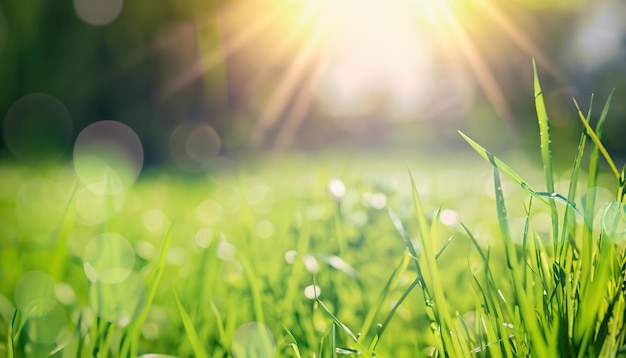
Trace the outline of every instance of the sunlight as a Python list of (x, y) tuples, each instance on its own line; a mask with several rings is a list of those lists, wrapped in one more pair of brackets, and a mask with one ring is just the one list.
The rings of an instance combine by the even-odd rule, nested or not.
[(525, 26), (526, 13), (515, 12), (515, 22), (511, 16), (516, 7), (487, 0), (462, 1), (454, 0), (335, 0), (261, 0), (253, 2), (241, 0), (225, 4), (207, 18), (199, 17), (194, 29), (200, 46), (191, 64), (161, 90), (164, 96), (172, 95), (215, 68), (224, 71), (224, 92), (231, 102), (231, 109), (241, 112), (253, 122), (248, 138), (253, 146), (270, 146), (277, 149), (287, 149), (301, 135), (301, 129), (309, 120), (330, 119), (341, 128), (349, 132), (385, 127), (387, 121), (444, 120), (464, 117), (473, 106), (479, 90), (510, 130), (515, 128), (514, 116), (505, 94), (506, 85), (512, 78), (501, 79), (497, 70), (520, 71), (511, 67), (511, 58), (517, 54), (526, 58), (535, 58), (539, 66), (558, 78), (559, 74), (546, 58)]
[[(375, 110), (385, 110), (405, 114), (415, 110), (431, 85), (429, 75), (432, 70), (432, 48), (416, 23), (411, 17), (410, 7), (405, 1), (385, 2), (377, 0), (345, 0), (335, 8), (329, 22), (335, 34), (329, 44), (330, 60), (323, 80), (321, 98), (325, 105), (325, 109), (335, 116), (346, 116), (363, 115)], [(388, 108), (375, 108), (380, 106)]]

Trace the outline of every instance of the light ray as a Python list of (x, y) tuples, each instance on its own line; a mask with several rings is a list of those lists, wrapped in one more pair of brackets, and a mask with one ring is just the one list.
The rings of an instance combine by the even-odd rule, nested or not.
[(492, 4), (485, 0), (477, 0), (477, 3), (486, 13), (497, 26), (508, 35), (511, 40), (526, 54), (530, 57), (534, 57), (536, 61), (554, 76), (561, 79), (564, 75), (561, 72), (532, 41), (529, 37), (522, 32), (517, 25), (510, 20), (502, 11)]
[(281, 114), (285, 109), (292, 97), (291, 95), (295, 90), (304, 75), (306, 75), (309, 66), (317, 51), (324, 30), (320, 22), (303, 45), (299, 53), (289, 66), (288, 70), (281, 79), (275, 92), (272, 96), (254, 127), (251, 138), (253, 145), (259, 145), (265, 140), (267, 133), (276, 122)]
[(318, 85), (323, 72), (326, 68), (328, 63), (328, 54), (321, 56), (312, 67), (311, 75), (308, 77), (304, 87), (299, 91), (294, 104), (290, 109), (285, 118), (284, 123), (279, 132), (274, 147), (277, 150), (283, 150), (291, 146), (298, 130), (304, 121), (315, 96), (315, 91)]
[(227, 45), (217, 49), (205, 55), (200, 55), (189, 68), (165, 85), (161, 93), (161, 97), (167, 97), (179, 91), (206, 73), (206, 71), (222, 62), (226, 58), (228, 58), (251, 42), (273, 23), (281, 13), (287, 10), (285, 3), (280, 3), (263, 16), (258, 18), (235, 34), (227, 43)]
[(298, 46), (298, 50), (300, 50), (300, 44), (297, 43), (309, 34), (305, 31), (310, 30), (309, 22), (317, 25), (322, 11), (322, 5), (317, 1), (307, 9), (307, 21), (299, 21), (294, 29), (288, 33), (274, 46), (270, 52), (265, 54), (264, 62), (260, 70), (255, 74), (250, 83), (250, 88), (255, 89), (259, 89), (264, 84), (271, 80), (270, 77), (274, 74), (267, 70), (273, 66), (289, 59), (289, 52), (294, 46)]
[(473, 71), (477, 81), (494, 107), (499, 116), (507, 122), (509, 129), (515, 129), (516, 126), (512, 112), (500, 86), (493, 73), (489, 67), (486, 61), (465, 30), (454, 13), (450, 8), (448, 3), (444, 1), (438, 1), (437, 4), (443, 19), (452, 32), (455, 40)]

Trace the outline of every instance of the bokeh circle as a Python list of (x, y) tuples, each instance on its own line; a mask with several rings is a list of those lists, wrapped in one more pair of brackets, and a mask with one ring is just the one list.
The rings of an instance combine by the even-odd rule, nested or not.
[[(50, 95), (41, 93), (33, 93), (22, 97), (15, 102), (6, 113), (3, 128), (3, 136), (7, 147), (18, 159), (30, 164), (36, 164), (52, 162), (59, 160), (70, 146), (73, 132), (73, 126), (71, 116), (66, 107), (56, 98)], [(2, 19), (0, 13), (0, 47), (2, 44)]]
[(92, 124), (82, 130), (74, 144), (74, 168), (78, 177), (85, 186), (94, 192), (100, 194), (117, 194), (122, 192), (133, 184), (142, 170), (144, 155), (142, 144), (138, 136), (131, 128), (124, 124), (116, 121), (104, 120)]

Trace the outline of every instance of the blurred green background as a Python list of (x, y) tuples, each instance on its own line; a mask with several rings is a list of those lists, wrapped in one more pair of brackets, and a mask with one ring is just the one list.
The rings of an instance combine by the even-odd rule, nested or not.
[(84, 128), (97, 121), (114, 120), (129, 126), (141, 140), (146, 164), (173, 163), (186, 170), (200, 170), (221, 157), (237, 157), (267, 151), (302, 151), (350, 148), (356, 150), (465, 150), (456, 132), (460, 128), (495, 150), (511, 147), (512, 141), (532, 152), (538, 150), (532, 88), (531, 57), (537, 60), (555, 140), (575, 146), (581, 127), (571, 99), (575, 96), (586, 111), (591, 93), (597, 94), (596, 115), (611, 89), (618, 89), (605, 132), (607, 147), (618, 156), (626, 154), (625, 88), (626, 76), (626, 3), (616, 0), (414, 1), (355, 1), (285, 0), (185, 1), (61, 0), (57, 1), (5, 0), (0, 3), (0, 117), (3, 122), (1, 157), (33, 162), (71, 156), (74, 142)]

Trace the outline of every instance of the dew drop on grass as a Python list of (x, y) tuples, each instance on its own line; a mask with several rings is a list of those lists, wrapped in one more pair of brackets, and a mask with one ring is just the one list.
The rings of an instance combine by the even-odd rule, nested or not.
[(303, 258), (303, 262), (305, 266), (309, 272), (314, 274), (319, 272), (319, 264), (316, 258), (313, 256), (309, 254), (305, 254)]
[(294, 263), (298, 255), (296, 251), (292, 250), (285, 252), (284, 258), (287, 263), (292, 264)]
[(386, 206), (387, 202), (387, 197), (382, 193), (378, 192), (378, 193), (373, 194), (371, 198), (371, 206), (376, 209), (382, 209)]
[(106, 283), (102, 281), (98, 281), (90, 283), (89, 290), (89, 302), (90, 306), (98, 316), (107, 321), (123, 327), (136, 319), (145, 304), (145, 290), (142, 279), (137, 273), (132, 273), (123, 280), (115, 283)]
[[(59, 160), (70, 146), (73, 129), (71, 115), (64, 105), (55, 97), (40, 93), (33, 93), (19, 99), (10, 107), (5, 116), (3, 128), (4, 140), (8, 148), (19, 160), (31, 164), (40, 164)], [(2, 29), (3, 25), (0, 13), (0, 47), (3, 39)]]
[(92, 191), (99, 194), (117, 194), (122, 192), (133, 184), (141, 172), (144, 158), (143, 148), (138, 136), (131, 128), (117, 121), (105, 120), (91, 124), (81, 131), (76, 140), (74, 145), (73, 160), (75, 172), (83, 184)]
[(18, 309), (27, 317), (32, 318), (46, 316), (57, 304), (55, 296), (55, 284), (53, 279), (46, 273), (39, 271), (31, 271), (24, 274), (19, 280), (14, 288), (13, 295)]
[(343, 197), (346, 193), (346, 189), (345, 184), (341, 180), (337, 178), (334, 178), (330, 180), (328, 184), (328, 188), (330, 192), (334, 197), (339, 198)]
[(232, 344), (232, 353), (234, 358), (272, 357), (275, 355), (276, 351), (274, 336), (269, 328), (263, 324), (255, 322), (249, 322), (239, 327), (234, 334)]
[(89, 281), (94, 282), (101, 282), (111, 284), (122, 282), (131, 274), (135, 261), (135, 252), (132, 246), (127, 239), (118, 234), (109, 232), (100, 234), (91, 239), (87, 245), (83, 258), (84, 262), (84, 271)]
[(442, 223), (446, 225), (451, 226), (455, 225), (458, 221), (458, 214), (453, 210), (449, 209), (445, 209), (441, 211), (439, 218)]
[(321, 296), (321, 289), (319, 286), (315, 285), (308, 285), (304, 290), (304, 295), (309, 299), (314, 299)]

